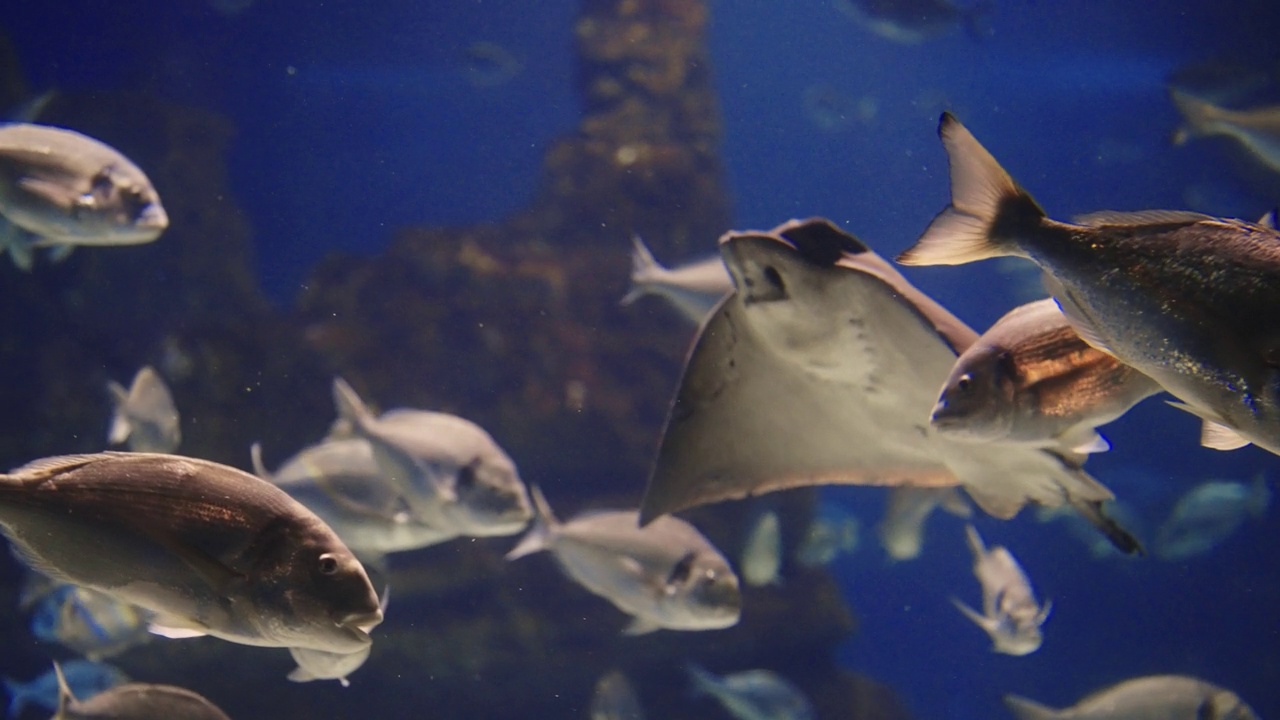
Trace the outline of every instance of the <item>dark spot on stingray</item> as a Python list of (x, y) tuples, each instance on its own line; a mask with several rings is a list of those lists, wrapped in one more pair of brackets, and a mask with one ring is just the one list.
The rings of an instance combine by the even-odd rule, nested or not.
[(832, 266), (845, 254), (859, 254), (868, 252), (869, 248), (854, 236), (837, 227), (828, 220), (819, 218), (805, 220), (784, 226), (779, 235), (793, 245), (804, 260), (812, 264), (825, 267)]

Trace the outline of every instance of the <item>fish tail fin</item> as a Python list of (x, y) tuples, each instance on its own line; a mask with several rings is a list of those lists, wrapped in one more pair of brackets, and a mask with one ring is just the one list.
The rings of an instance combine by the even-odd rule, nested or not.
[(1251, 487), (1246, 506), (1250, 515), (1256, 518), (1260, 518), (1264, 516), (1270, 505), (1272, 494), (1265, 475), (1259, 473), (1255, 478)]
[(967, 618), (972, 622), (989, 633), (993, 633), (997, 625), (996, 621), (980, 613), (957, 598), (951, 597), (950, 599), (954, 606)]
[(552, 532), (559, 524), (545, 497), (537, 485), (533, 485), (530, 489), (530, 493), (535, 509), (534, 526), (516, 546), (505, 556), (507, 560), (514, 560), (546, 549)]
[(1222, 118), (1223, 110), (1209, 102), (1201, 99), (1175, 88), (1169, 88), (1169, 96), (1185, 120), (1174, 133), (1171, 139), (1172, 144), (1181, 145), (1194, 138), (1212, 134), (1216, 131), (1214, 125)]
[(666, 268), (659, 263), (641, 237), (637, 234), (632, 234), (631, 272), (630, 276), (631, 286), (620, 302), (624, 306), (632, 303), (650, 292), (649, 285), (653, 279), (665, 272)]
[(372, 414), (364, 402), (349, 384), (342, 377), (335, 377), (333, 383), (333, 396), (336, 410), (340, 419), (346, 421), (356, 430), (363, 430), (373, 419)]
[(58, 686), (58, 692), (57, 713), (55, 717), (60, 718), (66, 717), (66, 713), (69, 707), (75, 703), (76, 699), (67, 681), (60, 664), (56, 660), (53, 664)]
[(1015, 239), (1034, 233), (1046, 216), (1033, 198), (1014, 181), (995, 159), (954, 116), (947, 112), (942, 115), (938, 131), (949, 159), (952, 200), (949, 206), (935, 217), (916, 244), (898, 256), (897, 262), (907, 265), (956, 265), (999, 256), (1024, 256)]
[(108, 442), (113, 445), (123, 444), (132, 432), (132, 425), (126, 413), (126, 409), (129, 397), (129, 391), (117, 382), (108, 380), (107, 387), (114, 409), (108, 436)]
[(30, 272), (34, 264), (34, 252), (26, 231), (20, 227), (0, 217), (0, 252), (8, 251), (11, 259), (15, 266), (23, 272)]
[(1018, 720), (1052, 720), (1060, 714), (1054, 709), (1024, 697), (1012, 694), (1006, 694), (1003, 699), (1006, 706)]
[(252, 468), (255, 475), (264, 480), (270, 481), (271, 475), (264, 463), (262, 457), (261, 442), (254, 442), (250, 449)]

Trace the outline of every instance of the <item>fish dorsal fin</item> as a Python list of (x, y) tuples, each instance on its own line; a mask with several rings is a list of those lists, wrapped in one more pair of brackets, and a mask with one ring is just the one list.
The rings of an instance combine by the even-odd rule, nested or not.
[(1221, 222), (1219, 218), (1191, 211), (1165, 210), (1123, 211), (1103, 210), (1077, 216), (1072, 219), (1076, 224), (1092, 227), (1190, 224), (1206, 221)]
[(1277, 209), (1272, 209), (1263, 215), (1256, 223), (1257, 225), (1272, 229), (1278, 229), (1277, 220)]
[(56, 720), (67, 717), (67, 712), (73, 708), (78, 702), (71, 688), (59, 663), (55, 660), (53, 664), (58, 686), (58, 699), (57, 710), (54, 720)]
[(262, 458), (261, 442), (254, 442), (251, 446), (250, 450), (253, 472), (261, 479), (271, 482), (271, 474), (267, 469)]
[(103, 452), (104, 453), (55, 456), (35, 460), (12, 470), (9, 474), (29, 478), (48, 478), (122, 453)]
[(1250, 441), (1243, 437), (1236, 431), (1216, 421), (1205, 419), (1201, 429), (1200, 443), (1203, 447), (1225, 451), (1235, 450), (1249, 445)]

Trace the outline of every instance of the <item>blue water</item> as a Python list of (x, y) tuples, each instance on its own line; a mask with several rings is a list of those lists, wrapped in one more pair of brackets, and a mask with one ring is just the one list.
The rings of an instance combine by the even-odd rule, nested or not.
[[(1168, 144), (1179, 117), (1164, 93), (1165, 76), (1186, 63), (1224, 56), (1280, 74), (1280, 4), (1261, 2), (999, 2), (990, 14), (986, 38), (957, 33), (912, 47), (882, 39), (816, 0), (715, 0), (708, 41), (724, 127), (722, 151), (732, 195), (734, 227), (770, 227), (792, 217), (829, 216), (887, 257), (909, 245), (947, 200), (946, 162), (935, 133), (939, 111), (950, 108), (1055, 218), (1100, 209), (1186, 208), (1253, 218), (1280, 201), (1279, 186), (1222, 143)], [(577, 3), (565, 1), (316, 2), (265, 0), (230, 18), (199, 1), (126, 3), (10, 1), (0, 22), (14, 38), (31, 87), (84, 92), (142, 88), (169, 99), (213, 108), (235, 120), (237, 132), (230, 160), (234, 193), (253, 223), (262, 286), (277, 304), (288, 305), (316, 260), (333, 251), (378, 254), (397, 227), (494, 221), (529, 202), (548, 142), (574, 129), (579, 112), (570, 46)], [(862, 624), (840, 654), (847, 665), (895, 687), (919, 719), (1007, 718), (999, 696), (1012, 691), (1057, 706), (1125, 677), (1156, 672), (1193, 673), (1233, 688), (1265, 717), (1280, 718), (1280, 518), (1250, 524), (1211, 555), (1184, 562), (1095, 560), (1061, 528), (1024, 517), (1011, 522), (977, 521), (988, 542), (1008, 545), (1027, 569), (1041, 597), (1055, 601), (1042, 650), (1021, 659), (992, 654), (985, 636), (952, 609), (948, 596), (977, 602), (959, 521), (935, 517), (920, 561), (890, 565), (864, 532), (863, 547), (835, 569)], [(1151, 400), (1105, 431), (1116, 450), (1091, 460), (1089, 470), (1156, 524), (1180, 493), (1211, 477), (1245, 480), (1262, 470), (1280, 478), (1278, 458), (1252, 448), (1225, 454), (1196, 447), (1197, 421)], [(984, 328), (1019, 300), (1011, 282), (988, 263), (964, 268), (909, 268), (906, 276), (976, 328)], [(468, 81), (466, 47), (480, 40), (504, 46), (522, 67), (508, 83), (480, 87)], [(805, 89), (826, 86), (863, 114), (836, 128), (823, 128), (805, 111)], [(880, 494), (857, 490), (833, 492), (870, 525), (879, 513)]]

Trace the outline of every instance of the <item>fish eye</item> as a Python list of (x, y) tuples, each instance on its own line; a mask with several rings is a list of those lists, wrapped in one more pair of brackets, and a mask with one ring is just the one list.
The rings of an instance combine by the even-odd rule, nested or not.
[(320, 556), (318, 569), (321, 574), (326, 575), (332, 575), (336, 573), (338, 569), (338, 560), (332, 553), (325, 553)]
[(959, 377), (956, 383), (956, 389), (962, 393), (968, 393), (972, 388), (972, 376), (967, 373)]

